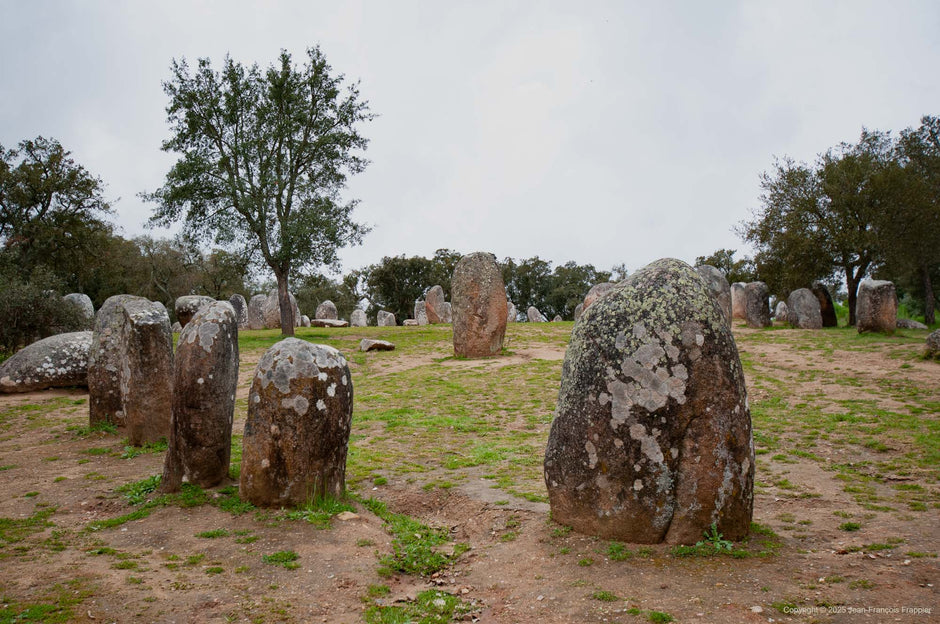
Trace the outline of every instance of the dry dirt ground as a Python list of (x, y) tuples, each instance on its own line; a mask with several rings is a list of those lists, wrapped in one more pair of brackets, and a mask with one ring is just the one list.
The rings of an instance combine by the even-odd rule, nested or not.
[[(391, 551), (391, 537), (380, 519), (358, 504), (356, 518), (332, 520), (332, 529), (255, 513), (233, 515), (212, 505), (160, 507), (146, 518), (91, 532), (90, 523), (128, 513), (134, 509), (115, 489), (161, 472), (163, 452), (124, 458), (120, 434), (86, 433), (77, 428), (87, 423), (87, 393), (60, 391), (0, 396), (0, 621), (62, 621), (41, 614), (42, 604), (68, 609), (74, 622), (362, 622), (368, 605), (398, 605), (430, 587), (454, 593), (469, 606), (463, 620), (494, 623), (639, 622), (924, 622), (940, 620), (940, 508), (936, 467), (901, 471), (860, 482), (880, 494), (881, 505), (865, 504), (840, 471), (827, 466), (880, 461), (912, 451), (888, 436), (886, 448), (799, 437), (799, 431), (779, 433), (808, 452), (759, 455), (754, 520), (777, 536), (755, 535), (755, 542), (766, 542), (765, 556), (678, 557), (669, 547), (626, 544), (630, 557), (619, 557), (607, 542), (569, 532), (550, 521), (548, 506), (509, 495), (474, 477), (448, 489), (421, 487), (403, 480), (361, 488), (360, 496), (375, 496), (392, 510), (449, 530), (454, 540), (471, 548), (435, 578), (396, 574), (390, 578), (379, 576), (379, 557)], [(913, 344), (846, 352), (794, 348), (782, 330), (774, 332), (775, 341), (758, 341), (749, 330), (735, 328), (747, 367), (751, 405), (772, 394), (773, 383), (784, 383), (796, 397), (809, 396), (808, 410), (821, 401), (871, 399), (887, 410), (903, 410), (907, 405), (888, 392), (873, 392), (899, 377), (919, 388), (926, 405), (940, 406), (940, 364), (907, 357), (919, 348)], [(560, 367), (564, 347), (536, 345), (490, 364), (495, 370), (509, 361), (550, 360)], [(428, 354), (410, 360), (390, 353), (381, 374), (392, 375), (432, 360)], [(263, 562), (262, 554), (296, 551), (300, 568), (287, 569)], [(243, 353), (239, 398), (243, 398), (260, 351)], [(894, 499), (899, 492), (919, 492), (926, 504)], [(861, 382), (852, 386), (835, 382), (848, 369)], [(196, 534), (226, 528), (227, 535), (211, 539)], [(856, 532), (839, 529), (850, 520), (861, 526)], [(239, 433), (244, 423), (242, 413), (234, 426)], [(938, 419), (929, 409), (918, 417)], [(373, 591), (384, 584), (389, 594)]]

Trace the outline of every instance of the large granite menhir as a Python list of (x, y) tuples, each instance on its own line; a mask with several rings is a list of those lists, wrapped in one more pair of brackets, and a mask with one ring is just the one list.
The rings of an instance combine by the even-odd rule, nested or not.
[(748, 283), (744, 289), (745, 317), (748, 327), (755, 328), (759, 328), (768, 327), (772, 325), (770, 317), (769, 294), (766, 284), (758, 281)]
[(443, 289), (440, 285), (434, 285), (428, 292), (425, 299), (425, 313), (430, 324), (437, 324), (445, 322), (445, 314), (444, 310), (445, 304), (445, 297)]
[(723, 273), (715, 267), (710, 265), (700, 265), (696, 267), (696, 271), (701, 275), (709, 289), (717, 300), (727, 322), (730, 324), (732, 319), (732, 308), (731, 291), (729, 283)]
[(494, 255), (483, 252), (476, 252), (462, 257), (455, 268), (451, 289), (453, 317), (453, 341), (455, 356), (474, 358), (497, 355), (501, 353), (506, 329), (508, 310), (505, 286)]
[(856, 308), (857, 333), (876, 332), (893, 334), (897, 326), (897, 309), (898, 305), (895, 286), (892, 282), (881, 280), (869, 280), (865, 279), (859, 284)]
[(740, 282), (734, 282), (730, 286), (732, 305), (732, 319), (742, 319), (746, 320), (747, 316), (745, 291), (746, 283)]
[(820, 305), (816, 295), (810, 289), (800, 288), (791, 292), (787, 300), (787, 322), (793, 327), (801, 329), (822, 329), (823, 321)]
[(54, 335), (33, 343), (21, 349), (0, 365), (0, 393), (13, 393), (37, 391), (53, 387), (87, 386), (88, 372), (88, 358), (92, 337), (92, 331), (82, 331)]
[(122, 334), (121, 357), (120, 393), (129, 445), (140, 446), (167, 438), (170, 430), (174, 357), (172, 345), (172, 334), (168, 314), (163, 304), (143, 299), (136, 299), (123, 303), (124, 325)]
[(229, 302), (215, 302), (200, 309), (180, 334), (176, 354), (171, 428), (168, 451), (165, 459), (161, 490), (168, 492), (178, 491), (184, 478), (191, 483), (204, 487), (213, 487), (228, 476), (231, 450), (231, 437), (239, 363), (237, 319), (233, 308)]
[(564, 361), (558, 401), (545, 456), (544, 471), (553, 520), (586, 534), (633, 543), (695, 543), (713, 523), (726, 539), (739, 540), (748, 534), (753, 506), (754, 452), (743, 370), (732, 333), (714, 297), (696, 271), (678, 260), (662, 259), (634, 273), (584, 311), (573, 331)]
[(239, 496), (255, 505), (265, 507), (300, 506), (324, 497), (340, 498), (345, 492), (345, 469), (353, 406), (353, 386), (347, 362), (341, 353), (334, 348), (288, 337), (274, 345), (262, 356), (256, 369), (249, 395), (248, 412), (244, 433)]
[(123, 428), (125, 422), (121, 391), (123, 370), (122, 355), (123, 336), (125, 324), (123, 305), (128, 302), (149, 300), (144, 298), (126, 294), (120, 294), (107, 298), (96, 315), (91, 344), (88, 356), (89, 424), (93, 427), (106, 422)]
[(268, 297), (263, 294), (258, 294), (251, 297), (248, 303), (248, 308), (247, 312), (248, 320), (248, 328), (252, 330), (259, 330), (265, 328), (264, 309), (264, 305)]
[(837, 317), (832, 298), (828, 289), (823, 283), (816, 281), (811, 285), (811, 290), (816, 297), (819, 303), (823, 327), (838, 327), (838, 322)]
[(229, 299), (229, 303), (232, 305), (235, 312), (238, 323), (239, 330), (249, 329), (248, 312), (248, 305), (244, 297), (240, 294), (235, 293)]
[(174, 310), (178, 321), (183, 328), (191, 319), (200, 308), (211, 303), (215, 300), (211, 297), (199, 295), (186, 295), (177, 298), (174, 303)]

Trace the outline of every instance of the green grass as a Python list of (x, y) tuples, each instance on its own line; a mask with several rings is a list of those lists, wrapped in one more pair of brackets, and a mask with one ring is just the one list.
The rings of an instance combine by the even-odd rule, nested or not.
[(57, 584), (30, 601), (19, 601), (4, 597), (0, 598), (0, 624), (11, 624), (23, 622), (50, 624), (56, 624), (70, 622), (76, 620), (75, 608), (94, 595), (95, 589), (88, 578), (80, 577), (63, 584)]
[(399, 605), (388, 606), (373, 604), (365, 609), (364, 617), (366, 624), (404, 624), (408, 623), (433, 624), (447, 624), (451, 622), (461, 620), (464, 615), (471, 612), (472, 607), (455, 596), (448, 593), (435, 590), (426, 590), (417, 594), (415, 600)]
[(331, 528), (333, 516), (345, 511), (355, 512), (355, 507), (348, 502), (330, 497), (322, 497), (308, 503), (299, 509), (285, 513), (286, 520), (303, 520), (313, 525), (319, 529), (327, 529)]
[(221, 529), (217, 529), (201, 532), (194, 535), (198, 538), (213, 539), (220, 538), (229, 536), (230, 532), (226, 529), (219, 528)]
[(283, 567), (287, 569), (295, 569), (300, 567), (297, 561), (299, 557), (297, 553), (293, 551), (279, 551), (274, 553), (262, 556), (262, 561), (268, 564)]

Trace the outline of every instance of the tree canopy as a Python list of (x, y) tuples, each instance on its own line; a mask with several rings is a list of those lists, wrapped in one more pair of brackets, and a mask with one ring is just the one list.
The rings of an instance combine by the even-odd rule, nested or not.
[(215, 242), (269, 267), (277, 280), (283, 334), (293, 335), (294, 322), (287, 281), (305, 268), (337, 264), (337, 249), (360, 242), (369, 229), (351, 219), (357, 200), (342, 200), (348, 176), (363, 171), (369, 162), (362, 155), (369, 141), (360, 133), (360, 126), (373, 118), (367, 101), (361, 99), (357, 83), (343, 87), (344, 75), (335, 74), (318, 47), (307, 49), (305, 65), (296, 68), (289, 53), (282, 51), (277, 62), (263, 71), (256, 65), (246, 67), (226, 56), (220, 73), (212, 69), (209, 59), (200, 59), (194, 73), (184, 60), (172, 62), (172, 78), (163, 84), (170, 101), (167, 110), (172, 135), (162, 147), (181, 156), (167, 175), (164, 186), (145, 197), (157, 204), (151, 222), (165, 226), (183, 219), (186, 235)]

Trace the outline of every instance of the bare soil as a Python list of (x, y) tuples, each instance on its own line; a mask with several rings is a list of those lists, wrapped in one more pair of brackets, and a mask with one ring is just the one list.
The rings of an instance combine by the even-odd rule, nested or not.
[[(114, 489), (162, 471), (163, 452), (122, 459), (120, 436), (95, 434), (79, 437), (65, 427), (87, 424), (87, 393), (61, 390), (0, 397), (0, 447), (0, 518), (22, 520), (53, 507), (49, 526), (0, 547), (0, 607), (53, 601), (55, 595), (73, 595), (78, 602), (72, 608), (73, 622), (362, 622), (369, 587), (385, 584), (392, 592), (372, 602), (387, 605), (409, 600), (426, 588), (441, 588), (474, 605), (466, 620), (488, 623), (646, 622), (662, 611), (679, 622), (936, 622), (940, 613), (940, 509), (934, 504), (919, 512), (894, 503), (891, 511), (874, 512), (858, 503), (834, 471), (824, 470), (818, 460), (793, 455), (782, 463), (760, 456), (754, 520), (779, 534), (777, 554), (740, 559), (724, 556), (680, 558), (663, 546), (626, 545), (634, 555), (622, 562), (610, 559), (608, 542), (566, 531), (550, 521), (548, 505), (514, 498), (473, 475), (452, 489), (425, 489), (399, 481), (361, 493), (387, 502), (389, 508), (450, 531), (453, 538), (472, 547), (454, 565), (432, 578), (398, 575), (387, 579), (378, 575), (378, 557), (391, 551), (391, 538), (380, 519), (360, 507), (356, 516), (322, 531), (307, 523), (260, 519), (251, 513), (235, 516), (210, 505), (158, 508), (147, 518), (96, 532), (87, 531), (88, 524), (134, 510)], [(899, 371), (898, 350), (916, 350), (913, 345), (821, 355), (785, 343), (749, 344), (740, 349), (755, 361), (751, 375), (767, 375), (788, 384), (796, 395), (820, 396), (832, 400), (869, 398), (889, 409), (903, 409), (903, 402), (874, 390), (899, 375), (940, 399), (940, 364), (908, 359), (910, 366)], [(890, 476), (871, 484), (885, 500), (892, 501), (894, 482), (918, 486), (937, 500), (936, 470)], [(832, 462), (884, 460), (886, 454), (820, 440), (811, 446), (814, 453)], [(563, 348), (542, 345), (485, 361), (494, 370), (513, 361), (562, 359)], [(391, 375), (432, 360), (434, 355), (389, 359), (379, 374)], [(263, 563), (262, 554), (295, 550), (301, 568), (292, 570)], [(238, 398), (245, 398), (258, 353), (243, 353)], [(836, 382), (848, 370), (863, 383), (859, 388)], [(223, 527), (230, 535), (209, 540), (195, 534)], [(888, 454), (909, 452), (906, 446), (888, 438)], [(858, 520), (862, 530), (849, 532), (838, 528), (849, 518)], [(752, 405), (763, 394), (749, 377)], [(40, 404), (43, 409), (10, 412), (11, 408)], [(240, 544), (236, 532), (258, 539)], [(891, 542), (889, 548), (865, 548), (871, 544)], [(904, 611), (911, 608), (932, 609), (930, 614)], [(454, 360), (448, 366), (481, 365)], [(784, 477), (793, 487), (773, 485)], [(599, 600), (601, 590), (617, 599)], [(750, 330), (734, 328), (743, 338)]]

